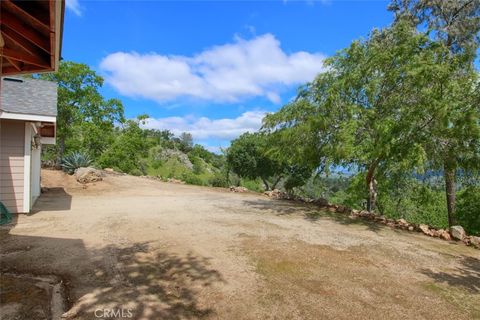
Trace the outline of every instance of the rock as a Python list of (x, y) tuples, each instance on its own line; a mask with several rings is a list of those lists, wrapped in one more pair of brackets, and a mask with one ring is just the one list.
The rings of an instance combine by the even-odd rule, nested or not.
[(172, 183), (181, 184), (185, 184), (185, 182), (174, 178), (169, 178), (168, 177), (167, 182)]
[(435, 237), (439, 237), (441, 236), (441, 232), (440, 231), (435, 229), (431, 229), (430, 232), (431, 232), (431, 236)]
[(445, 240), (450, 241), (452, 239), (450, 233), (446, 230), (442, 229), (438, 230), (440, 231), (440, 238), (444, 239)]
[(432, 236), (433, 235), (431, 231), (430, 230), (429, 226), (424, 224), (420, 224), (419, 227), (420, 230), (425, 234), (429, 236)]
[(470, 241), (472, 245), (478, 248), (480, 248), (480, 237), (474, 236), (470, 236)]
[(319, 199), (315, 199), (314, 202), (317, 205), (323, 207), (325, 207), (329, 205), (328, 200), (324, 198), (317, 198)]
[(339, 205), (336, 210), (336, 212), (340, 213), (344, 213), (347, 212), (347, 208), (345, 206), (341, 205)]
[(170, 149), (164, 149), (158, 154), (154, 155), (154, 159), (156, 160), (160, 160), (167, 161), (170, 159), (175, 159), (179, 162), (184, 166), (191, 170), (193, 169), (193, 165), (192, 163), (186, 154), (178, 150)]
[(458, 226), (453, 226), (451, 227), (450, 228), (450, 233), (451, 235), (454, 239), (462, 241), (466, 236), (466, 234), (463, 228), (464, 227)]
[(230, 186), (230, 188), (229, 188), (231, 192), (241, 192), (239, 193), (247, 192), (248, 190), (247, 188), (238, 186), (239, 187), (234, 186)]
[(285, 192), (283, 192), (277, 189), (276, 189), (269, 191), (265, 191), (264, 194), (265, 195), (271, 198), (278, 199), (290, 199), (290, 196)]
[(92, 167), (81, 167), (76, 170), (74, 174), (77, 181), (84, 184), (103, 180), (103, 174), (101, 170), (98, 170)]
[(408, 222), (404, 219), (402, 218), (400, 219), (399, 219), (395, 222), (398, 222), (396, 223), (402, 226), (408, 226)]
[(105, 168), (104, 171), (109, 172), (113, 172), (115, 171), (111, 168)]
[(408, 229), (410, 231), (414, 231), (414, 227), (413, 226), (409, 226)]

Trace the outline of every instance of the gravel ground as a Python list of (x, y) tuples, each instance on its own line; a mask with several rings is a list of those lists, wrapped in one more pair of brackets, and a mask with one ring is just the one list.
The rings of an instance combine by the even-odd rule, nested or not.
[[(52, 275), (62, 280), (68, 297), (66, 319), (132, 318), (139, 319), (430, 319), (436, 318), (480, 319), (480, 251), (449, 242), (320, 211), (316, 207), (268, 199), (261, 195), (250, 193), (232, 193), (219, 189), (164, 183), (131, 176), (109, 175), (102, 181), (84, 187), (62, 172), (43, 170), (42, 184), (50, 188), (37, 202), (32, 215), (20, 215), (13, 226), (0, 228), (1, 271), (39, 275)], [(11, 312), (16, 300), (9, 296), (9, 306), (0, 301), (10, 311), (0, 319), (15, 319)], [(34, 319), (25, 314), (20, 319)], [(1, 287), (5, 298), (5, 284)]]

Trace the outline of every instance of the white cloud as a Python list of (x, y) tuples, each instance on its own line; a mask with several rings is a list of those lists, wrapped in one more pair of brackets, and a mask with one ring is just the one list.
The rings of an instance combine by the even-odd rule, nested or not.
[(178, 135), (184, 132), (190, 132), (193, 136), (195, 140), (206, 140), (211, 139), (230, 140), (235, 138), (248, 131), (251, 132), (257, 131), (261, 126), (263, 118), (267, 112), (261, 111), (247, 111), (236, 118), (212, 119), (205, 117), (192, 117), (194, 116), (180, 117), (149, 118), (143, 126), (144, 128), (153, 129), (158, 129), (162, 130), (167, 129)]
[(81, 16), (82, 14), (82, 9), (79, 3), (79, 0), (66, 0), (65, 5), (66, 3), (66, 8), (67, 8), (77, 15), (77, 16)]
[(280, 94), (283, 89), (312, 80), (323, 68), (324, 55), (317, 53), (310, 53), (302, 51), (290, 53), (283, 51), (278, 40), (271, 34), (265, 34), (249, 40), (245, 40), (237, 37), (233, 43), (213, 47), (193, 56), (171, 56), (154, 53), (142, 54), (135, 52), (116, 52), (105, 57), (101, 62), (100, 67), (105, 74), (107, 82), (124, 95), (134, 97), (140, 97), (154, 100), (160, 103), (182, 98), (219, 102), (236, 102), (245, 98), (260, 97), (265, 97), (276, 103), (280, 102)]

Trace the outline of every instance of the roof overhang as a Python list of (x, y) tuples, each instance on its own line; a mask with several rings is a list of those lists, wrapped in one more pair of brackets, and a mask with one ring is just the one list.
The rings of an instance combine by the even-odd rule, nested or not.
[(37, 115), (31, 114), (14, 113), (1, 110), (0, 111), (0, 119), (11, 120), (16, 120), (34, 122), (48, 122), (55, 123), (56, 121), (56, 117), (54, 116)]
[(0, 56), (1, 75), (9, 75), (27, 73), (52, 72), (57, 70), (61, 56), (61, 51), (65, 5), (65, 0), (32, 0), (28, 1), (10, 0), (0, 0), (0, 28), (1, 32), (0, 43)]

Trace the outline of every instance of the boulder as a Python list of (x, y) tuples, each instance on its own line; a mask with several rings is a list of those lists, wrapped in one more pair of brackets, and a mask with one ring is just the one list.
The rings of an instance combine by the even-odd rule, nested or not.
[(92, 167), (80, 167), (82, 168), (78, 168), (75, 172), (74, 175), (77, 181), (84, 184), (103, 180), (103, 174), (101, 170), (98, 170)]
[(184, 181), (173, 178), (169, 178), (168, 177), (167, 182), (172, 183), (181, 184), (185, 184), (185, 182)]
[(342, 205), (339, 205), (336, 210), (336, 212), (341, 213), (346, 213), (348, 211), (346, 207)]
[(431, 236), (433, 235), (431, 231), (430, 230), (429, 226), (424, 224), (420, 224), (419, 227), (420, 230), (426, 235)]
[(239, 193), (247, 192), (248, 190), (247, 188), (239, 186), (238, 187), (234, 186), (230, 186), (230, 188), (229, 188), (231, 192), (241, 192)]
[(314, 200), (314, 203), (319, 206), (324, 207), (329, 205), (328, 200), (324, 198), (319, 198)]
[(396, 221), (398, 225), (399, 224), (401, 226), (408, 226), (408, 222), (404, 219), (402, 218), (400, 219), (399, 219)]
[(448, 230), (441, 229), (439, 230), (440, 234), (440, 238), (442, 238), (442, 239), (450, 241), (452, 239), (450, 233), (449, 234)]
[(115, 171), (111, 168), (105, 168), (104, 171), (109, 172), (113, 172)]
[(288, 199), (290, 198), (288, 194), (277, 189), (276, 189), (269, 191), (265, 191), (264, 194), (265, 195), (271, 198), (278, 199)]
[(414, 231), (414, 227), (413, 226), (409, 226), (408, 229), (410, 231)]
[(472, 245), (478, 248), (480, 248), (480, 237), (476, 236), (470, 236), (470, 241)]
[(451, 227), (450, 228), (450, 233), (451, 235), (454, 239), (462, 241), (466, 236), (466, 234), (463, 228), (464, 227), (458, 226), (453, 226)]

